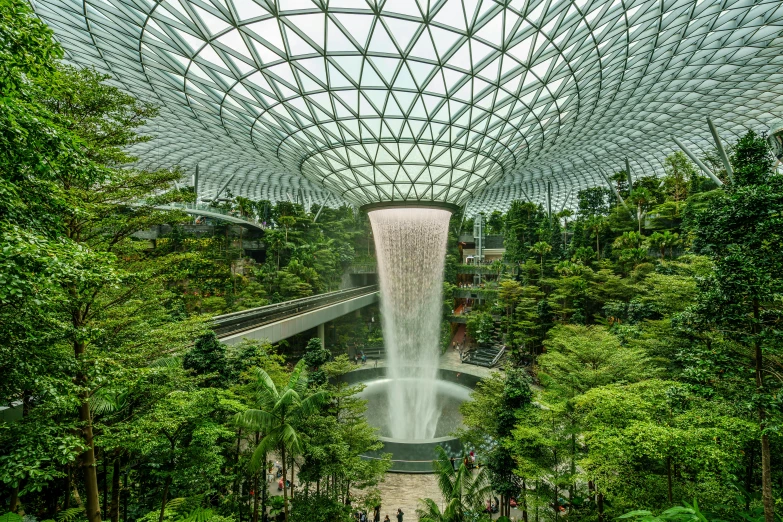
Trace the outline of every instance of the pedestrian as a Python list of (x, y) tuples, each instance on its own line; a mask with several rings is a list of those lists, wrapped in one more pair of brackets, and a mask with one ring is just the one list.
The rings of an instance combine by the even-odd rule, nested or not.
[(391, 522), (388, 514), (386, 514), (383, 522)]
[(450, 459), (451, 464), (452, 466), (452, 470), (455, 471), (456, 471), (455, 461), (455, 457), (452, 456)]
[(363, 351), (361, 356), (362, 364), (363, 365), (365, 365), (367, 360), (366, 354)]
[(403, 522), (403, 516), (404, 514), (400, 507), (398, 509), (396, 517), (398, 522)]

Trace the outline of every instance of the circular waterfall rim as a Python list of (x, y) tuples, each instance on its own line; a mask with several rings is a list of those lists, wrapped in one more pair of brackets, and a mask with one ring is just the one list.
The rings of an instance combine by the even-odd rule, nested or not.
[[(384, 449), (361, 456), (365, 458), (374, 459), (380, 458), (383, 453), (392, 453), (392, 467), (387, 471), (391, 473), (414, 474), (434, 474), (432, 467), (435, 447), (440, 445), (450, 452), (462, 448), (462, 444), (458, 437), (446, 436), (430, 439), (396, 439), (388, 437), (378, 436), (379, 440), (384, 443)], [(457, 384), (471, 390), (481, 381), (482, 377), (463, 371), (438, 368), (438, 379)], [(370, 381), (386, 377), (386, 368), (364, 368), (360, 367), (338, 378), (349, 384), (356, 384)], [(426, 453), (427, 457), (407, 457), (411, 452), (420, 455)]]
[(445, 210), (453, 214), (461, 209), (461, 206), (451, 203), (436, 201), (401, 201), (395, 201), (377, 202), (368, 204), (361, 206), (359, 210), (365, 212), (376, 210), (392, 208), (427, 208)]

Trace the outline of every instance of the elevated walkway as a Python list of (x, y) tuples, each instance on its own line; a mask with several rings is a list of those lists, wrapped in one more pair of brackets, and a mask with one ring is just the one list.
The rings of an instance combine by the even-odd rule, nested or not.
[(188, 214), (199, 216), (203, 216), (228, 222), (248, 228), (263, 230), (265, 229), (263, 225), (254, 221), (242, 217), (238, 217), (206, 204), (192, 204), (177, 204), (161, 205), (153, 207), (159, 210), (180, 210)]
[[(217, 316), (213, 320), (213, 329), (222, 343), (235, 344), (245, 338), (269, 341), (273, 343), (320, 326), (327, 322), (377, 302), (379, 298), (379, 292), (377, 284), (363, 287), (347, 289), (238, 312)], [(323, 332), (319, 327), (319, 336), (323, 337)]]

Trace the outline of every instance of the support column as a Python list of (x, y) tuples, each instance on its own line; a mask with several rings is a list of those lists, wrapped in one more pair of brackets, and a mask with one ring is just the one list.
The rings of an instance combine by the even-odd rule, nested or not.
[(318, 337), (320, 338), (321, 344), (321, 348), (325, 348), (325, 323), (322, 323), (318, 325), (317, 329), (318, 333)]

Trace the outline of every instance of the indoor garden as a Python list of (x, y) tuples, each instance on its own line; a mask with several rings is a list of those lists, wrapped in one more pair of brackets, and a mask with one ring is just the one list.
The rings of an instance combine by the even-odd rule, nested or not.
[(0, 522), (314, 522), (783, 521), (783, 6), (779, 1), (521, 0), (0, 0)]

